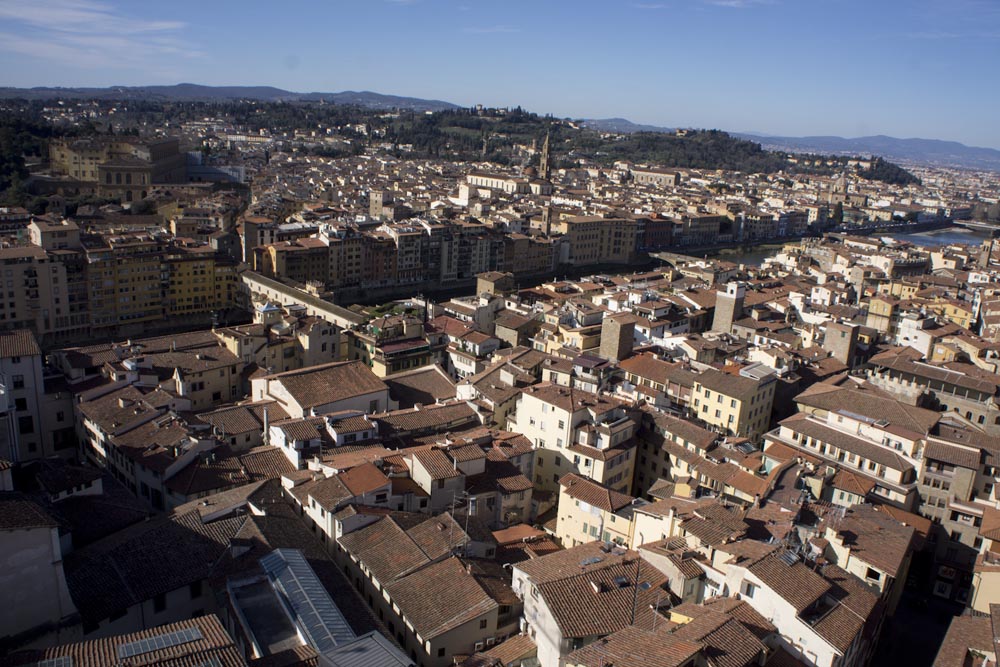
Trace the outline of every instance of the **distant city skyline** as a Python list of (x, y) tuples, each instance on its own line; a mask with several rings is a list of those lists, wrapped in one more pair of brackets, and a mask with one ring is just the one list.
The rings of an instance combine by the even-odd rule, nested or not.
[(448, 101), (462, 105), (515, 106), (560, 117), (585, 118), (623, 117), (640, 124), (714, 128), (784, 136), (835, 135), (850, 137), (879, 134), (959, 141), (968, 145), (1000, 148), (1000, 125), (994, 121), (1000, 98), (995, 68), (1000, 59), (1000, 3), (983, 0), (887, 2), (776, 0), (674, 0), (486, 3), (469, 0), (368, 0), (364, 2), (227, 4), (186, 1), (147, 4), (100, 0), (0, 0), (0, 84), (18, 87), (144, 85), (190, 82), (208, 85), (269, 85), (298, 92), (360, 90)]

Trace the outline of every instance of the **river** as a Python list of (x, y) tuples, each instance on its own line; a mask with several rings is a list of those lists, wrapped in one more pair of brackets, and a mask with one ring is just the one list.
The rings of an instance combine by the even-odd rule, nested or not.
[[(976, 231), (958, 227), (951, 227), (933, 231), (914, 233), (894, 233), (881, 236), (911, 243), (918, 246), (931, 248), (954, 244), (970, 244), (979, 245), (989, 238), (989, 234), (982, 231)], [(783, 244), (757, 246), (748, 250), (727, 249), (710, 253), (709, 256), (739, 264), (745, 264), (749, 266), (760, 266), (764, 260), (780, 251)]]

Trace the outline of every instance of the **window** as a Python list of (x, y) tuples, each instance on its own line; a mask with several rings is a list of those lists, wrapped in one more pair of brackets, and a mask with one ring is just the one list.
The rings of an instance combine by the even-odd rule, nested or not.
[(751, 599), (753, 598), (757, 587), (755, 584), (749, 582), (745, 582), (744, 587), (744, 596)]
[(153, 599), (153, 609), (154, 613), (161, 613), (165, 611), (166, 605), (166, 601), (165, 594), (158, 594)]
[(480, 620), (480, 629), (486, 629), (487, 627), (487, 623), (488, 623), (487, 619), (484, 619)]
[(34, 433), (34, 428), (33, 419), (30, 415), (28, 416), (23, 416), (18, 418), (18, 426), (20, 434), (30, 434)]
[(874, 569), (870, 567), (867, 568), (866, 579), (874, 581), (879, 581), (881, 577), (881, 573)]
[(199, 598), (202, 594), (202, 581), (196, 581), (189, 585), (191, 599), (195, 599)]
[(13, 389), (20, 389), (24, 388), (24, 375), (12, 375), (12, 383)]
[(443, 648), (439, 648), (437, 653), (438, 657), (444, 657), (445, 655), (445, 648), (441, 647)]
[(15, 398), (15, 407), (16, 411), (27, 411), (27, 400), (24, 398)]

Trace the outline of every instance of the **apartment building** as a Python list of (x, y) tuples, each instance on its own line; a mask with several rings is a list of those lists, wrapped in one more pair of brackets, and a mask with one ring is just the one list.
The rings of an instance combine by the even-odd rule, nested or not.
[[(656, 606), (658, 598), (668, 599), (666, 576), (639, 556), (637, 552), (595, 541), (513, 565), (512, 589), (523, 601), (527, 633), (536, 644), (538, 661), (542, 667), (558, 667), (570, 653), (596, 642), (601, 643), (602, 638), (633, 624), (648, 627), (652, 624), (651, 608)], [(585, 604), (588, 611), (585, 615), (578, 612)]]
[(616, 492), (593, 481), (568, 472), (560, 481), (557, 521), (555, 537), (567, 548), (598, 540), (624, 545), (632, 544), (632, 511), (634, 506), (644, 502), (629, 495)]
[(543, 382), (526, 388), (519, 396), (514, 417), (508, 417), (511, 430), (521, 433), (535, 445), (535, 487), (557, 493), (560, 479), (569, 471), (623, 493), (631, 491), (635, 460), (636, 442), (633, 437), (638, 425), (618, 401), (570, 387), (565, 387), (549, 382)]
[(256, 377), (251, 380), (252, 398), (257, 401), (277, 400), (292, 417), (317, 416), (345, 410), (355, 410), (364, 413), (372, 413), (384, 410), (389, 404), (388, 387), (360, 361), (343, 361)]
[(924, 360), (920, 352), (911, 348), (896, 348), (871, 357), (868, 378), (870, 382), (898, 397), (903, 402), (956, 413), (991, 435), (1000, 435), (1000, 380), (997, 375), (968, 362), (956, 361), (941, 363), (931, 363)]
[(691, 409), (693, 416), (722, 433), (757, 440), (765, 433), (769, 425), (777, 382), (777, 378), (773, 371), (762, 364), (752, 364), (732, 373), (708, 369), (699, 374), (695, 380), (692, 394)]
[[(0, 457), (12, 462), (22, 462), (54, 455), (56, 451), (47, 448), (43, 440), (44, 422), (43, 418), (44, 399), (44, 382), (42, 364), (42, 352), (33, 333), (29, 330), (22, 329), (0, 333), (0, 414), (1, 441)], [(44, 415), (47, 420), (56, 416)]]
[(637, 246), (637, 221), (629, 218), (607, 218), (596, 216), (572, 216), (553, 221), (551, 232), (562, 235), (567, 244), (563, 246), (564, 254), (560, 256), (560, 263), (578, 266), (603, 263), (628, 263), (634, 258)]

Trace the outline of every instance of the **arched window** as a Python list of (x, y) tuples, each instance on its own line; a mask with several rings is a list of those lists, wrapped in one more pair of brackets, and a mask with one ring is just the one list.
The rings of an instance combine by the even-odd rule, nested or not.
[(116, 184), (121, 184), (122, 182), (122, 178), (121, 173), (116, 173), (115, 176), (115, 180)]

